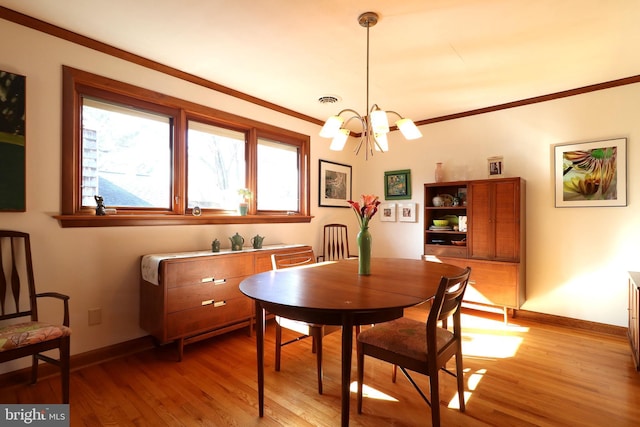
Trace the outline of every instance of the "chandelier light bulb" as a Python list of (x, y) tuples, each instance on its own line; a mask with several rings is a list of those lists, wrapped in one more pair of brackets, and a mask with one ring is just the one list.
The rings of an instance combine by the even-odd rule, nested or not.
[(341, 151), (344, 147), (350, 133), (349, 129), (339, 129), (335, 135), (332, 140), (331, 144), (329, 148), (334, 151)]
[(340, 129), (344, 121), (343, 117), (337, 116), (330, 116), (325, 123), (322, 128), (319, 134), (322, 137), (328, 138), (332, 138), (336, 136)]
[(412, 120), (407, 118), (402, 118), (396, 122), (396, 125), (403, 135), (407, 140), (419, 139), (422, 135), (420, 131)]

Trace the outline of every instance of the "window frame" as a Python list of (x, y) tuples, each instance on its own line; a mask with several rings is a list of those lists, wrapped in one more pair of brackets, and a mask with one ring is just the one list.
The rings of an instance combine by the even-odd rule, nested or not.
[[(310, 222), (310, 137), (299, 133), (173, 97), (63, 65), (62, 174), (61, 214), (54, 216), (62, 227), (74, 227), (206, 224), (278, 223)], [(171, 209), (151, 208), (135, 208), (118, 210), (115, 215), (95, 216), (95, 209), (82, 208), (82, 97), (115, 102), (122, 105), (171, 116), (173, 122), (171, 195), (172, 205)], [(192, 210), (186, 208), (187, 186), (187, 172), (186, 137), (188, 120), (193, 120), (246, 132), (246, 187), (257, 193), (257, 142), (259, 137), (294, 145), (299, 149), (299, 210), (295, 212), (267, 211), (257, 212), (255, 198), (251, 200), (247, 216), (240, 216), (234, 211), (204, 210), (200, 216), (192, 216)]]

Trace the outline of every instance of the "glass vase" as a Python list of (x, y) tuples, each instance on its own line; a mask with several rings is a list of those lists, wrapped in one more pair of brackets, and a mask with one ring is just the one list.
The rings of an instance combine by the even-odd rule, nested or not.
[(370, 275), (371, 247), (372, 237), (369, 231), (368, 227), (362, 227), (357, 235), (357, 240), (359, 260), (359, 268), (358, 273), (361, 275)]
[(443, 182), (444, 178), (444, 174), (443, 165), (441, 162), (437, 162), (439, 163), (436, 163), (435, 174), (435, 182)]

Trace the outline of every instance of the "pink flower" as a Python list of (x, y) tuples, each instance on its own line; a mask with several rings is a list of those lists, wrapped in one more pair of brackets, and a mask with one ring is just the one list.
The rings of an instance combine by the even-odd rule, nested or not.
[(369, 220), (374, 216), (377, 211), (379, 203), (380, 205), (379, 196), (369, 195), (362, 195), (362, 206), (358, 202), (350, 200), (348, 202), (355, 212), (358, 218), (361, 228), (368, 227)]

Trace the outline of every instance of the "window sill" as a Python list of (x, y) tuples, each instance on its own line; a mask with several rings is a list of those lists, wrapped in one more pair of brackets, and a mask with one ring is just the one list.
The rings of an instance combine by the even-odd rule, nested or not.
[(311, 216), (293, 215), (248, 215), (244, 216), (234, 215), (204, 215), (200, 216), (180, 215), (119, 215), (114, 215), (99, 216), (91, 215), (53, 215), (53, 218), (57, 219), (62, 228), (83, 227), (107, 227), (130, 226), (152, 226), (175, 225), (232, 224), (282, 223), (309, 223), (313, 217)]

